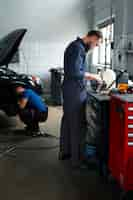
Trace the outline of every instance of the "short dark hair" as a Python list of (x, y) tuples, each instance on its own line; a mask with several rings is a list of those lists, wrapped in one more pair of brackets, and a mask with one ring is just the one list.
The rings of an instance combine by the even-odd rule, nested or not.
[(99, 39), (102, 39), (103, 37), (102, 32), (98, 30), (92, 30), (88, 32), (87, 36), (92, 37), (90, 36), (95, 36)]

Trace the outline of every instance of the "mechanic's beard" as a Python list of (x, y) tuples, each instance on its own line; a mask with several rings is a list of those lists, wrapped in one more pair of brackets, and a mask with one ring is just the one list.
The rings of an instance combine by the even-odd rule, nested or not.
[(87, 54), (91, 49), (91, 44), (89, 43), (90, 44), (86, 44), (85, 50)]
[(93, 53), (93, 49), (92, 48), (88, 50), (87, 55), (91, 55)]

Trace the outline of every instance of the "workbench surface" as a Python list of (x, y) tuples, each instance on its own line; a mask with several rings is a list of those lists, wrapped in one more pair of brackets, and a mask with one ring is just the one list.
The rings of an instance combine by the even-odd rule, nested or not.
[(112, 95), (120, 99), (125, 102), (133, 103), (133, 94), (118, 94), (116, 95)]
[(110, 100), (110, 96), (108, 95), (106, 95), (98, 93), (88, 92), (88, 95), (91, 96), (92, 96), (99, 101), (109, 101)]

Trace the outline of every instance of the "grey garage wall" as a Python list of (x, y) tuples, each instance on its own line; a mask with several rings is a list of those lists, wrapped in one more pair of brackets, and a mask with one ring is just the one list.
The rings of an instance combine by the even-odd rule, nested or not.
[(94, 0), (95, 13), (94, 18), (94, 25), (96, 25), (100, 23), (109, 18), (111, 14), (111, 9), (110, 11), (111, 4), (113, 5), (114, 0)]
[[(127, 69), (131, 76), (132, 75), (133, 77), (133, 29), (132, 23), (133, 19), (133, 14), (132, 10), (133, 6), (133, 1), (131, 0), (122, 0), (124, 1), (117, 0), (117, 10), (116, 8), (117, 13), (117, 17), (116, 32), (116, 40), (115, 49), (116, 47), (115, 54), (117, 56), (113, 57), (115, 58), (115, 67), (119, 66), (118, 67), (123, 69)], [(118, 59), (118, 55), (121, 55), (121, 60)], [(122, 6), (121, 12), (120, 13), (119, 7), (120, 7)], [(128, 45), (131, 44), (132, 44), (132, 45)], [(130, 50), (132, 51), (127, 51)]]
[[(133, 5), (133, 1), (131, 0), (90, 0), (92, 5), (93, 5), (94, 11), (93, 25), (94, 27), (98, 24), (109, 18), (111, 14), (111, 4), (113, 9), (114, 10), (112, 10), (115, 17), (115, 25), (114, 34), (115, 44), (113, 56), (113, 68), (118, 69), (127, 69), (129, 73), (133, 75), (133, 64), (132, 66), (133, 60), (133, 25), (132, 27), (133, 14), (132, 9)], [(127, 53), (129, 41), (130, 42), (132, 43), (132, 51), (129, 52), (131, 53)], [(94, 71), (93, 66), (92, 66), (90, 71)], [(121, 60), (118, 59), (120, 54), (121, 56)]]
[[(114, 12), (114, 0), (90, 0), (89, 2), (89, 6), (90, 6), (92, 10), (93, 8), (93, 14), (92, 25), (91, 23), (92, 28), (96, 28), (98, 24), (100, 24), (104, 22), (106, 20), (110, 18), (111, 14), (111, 10), (110, 8), (112, 3), (113, 9), (113, 14)], [(92, 72), (96, 72), (97, 70), (97, 66), (93, 66), (92, 61), (90, 64), (90, 71)]]
[[(0, 28), (0, 37), (14, 29), (23, 27), (29, 29), (22, 44), (20, 53), (21, 55), (21, 62), (19, 68), (16, 68), (16, 70), (40, 75), (43, 79), (48, 73), (49, 68), (56, 67), (63, 67), (63, 52), (66, 45), (78, 35), (80, 36), (88, 31), (89, 26), (88, 15), (88, 0), (25, 0), (0, 0), (0, 19), (1, 23)], [(22, 53), (22, 51), (25, 56), (25, 60)], [(27, 71), (27, 65), (29, 66)]]

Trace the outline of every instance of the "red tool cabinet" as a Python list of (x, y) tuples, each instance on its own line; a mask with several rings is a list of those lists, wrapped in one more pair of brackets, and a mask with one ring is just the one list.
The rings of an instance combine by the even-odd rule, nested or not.
[(133, 95), (115, 95), (111, 97), (110, 104), (110, 125), (109, 146), (109, 169), (112, 175), (117, 181), (120, 185), (123, 190), (127, 192), (128, 191), (133, 190)]

